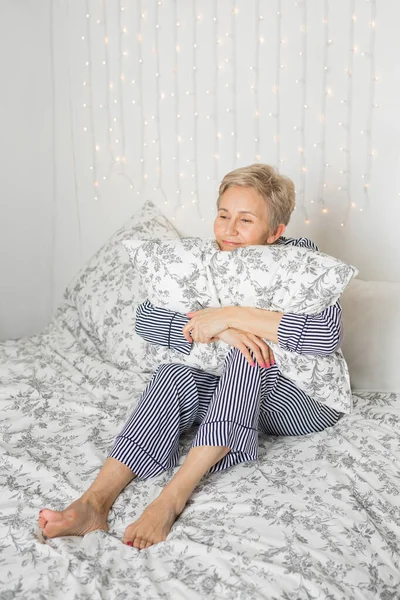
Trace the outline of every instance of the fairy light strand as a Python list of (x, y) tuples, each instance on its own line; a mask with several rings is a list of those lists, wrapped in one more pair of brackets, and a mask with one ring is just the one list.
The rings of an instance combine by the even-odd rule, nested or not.
[[(142, 186), (145, 186), (145, 174), (144, 155), (146, 144), (146, 121), (144, 111), (144, 102), (143, 79), (143, 63), (142, 40), (143, 36), (142, 23), (143, 18), (142, 14), (142, 4), (141, 0), (137, 0), (137, 19), (138, 25), (137, 45), (138, 61), (138, 86), (140, 97), (139, 96), (140, 116), (140, 146), (142, 155), (141, 160), (141, 178)], [(136, 193), (139, 194), (140, 190)]]
[[(72, 99), (72, 87), (71, 66), (71, 62), (70, 60), (72, 55), (71, 51), (70, 38), (71, 33), (70, 28), (70, 16), (69, 12), (70, 8), (69, 3), (66, 3), (67, 40), (67, 72), (68, 94), (68, 102), (70, 121), (70, 133), (72, 153), (72, 168), (75, 198), (75, 203), (78, 232), (79, 256), (79, 264), (82, 264), (83, 260), (82, 226), (79, 202), (78, 183), (76, 158), (75, 147), (76, 149), (76, 144), (74, 128), (74, 115)], [(50, 6), (54, 6), (52, 2)]]
[(280, 109), (280, 97), (281, 75), (281, 69), (283, 68), (282, 61), (282, 5), (281, 0), (278, 0), (277, 5), (277, 18), (276, 22), (277, 32), (277, 56), (276, 83), (274, 89), (276, 97), (275, 104), (275, 109), (276, 131), (275, 137), (276, 141), (276, 169), (279, 170), (281, 162), (280, 118), (281, 120)]
[(237, 134), (238, 130), (237, 111), (237, 85), (236, 81), (237, 69), (237, 39), (236, 16), (238, 13), (238, 9), (236, 5), (236, 0), (233, 0), (233, 7), (231, 13), (231, 34), (232, 56), (232, 67), (231, 71), (232, 75), (232, 112), (233, 132), (235, 140), (232, 144), (233, 153), (232, 168), (236, 168), (237, 164)]
[(308, 219), (308, 215), (305, 203), (306, 181), (305, 146), (305, 127), (307, 104), (307, 91), (306, 87), (307, 67), (307, 9), (306, 2), (302, 2), (298, 4), (302, 10), (302, 21), (301, 30), (302, 34), (301, 41), (301, 50), (300, 55), (302, 59), (302, 73), (301, 114), (300, 139), (300, 147), (299, 151), (300, 155), (300, 166), (301, 170), (300, 175), (300, 203), (306, 222)]
[(57, 181), (58, 177), (56, 155), (56, 117), (55, 119), (56, 105), (55, 79), (56, 73), (54, 55), (54, 6), (51, 2), (50, 11), (50, 28), (49, 32), (50, 44), (51, 77), (52, 89), (51, 103), (52, 109), (52, 135), (51, 139), (52, 151), (52, 187), (53, 201), (51, 204), (51, 251), (49, 254), (49, 288), (49, 318), (52, 318), (55, 308), (55, 286), (56, 254), (55, 250), (56, 246), (57, 201)]
[(351, 0), (350, 5), (350, 15), (348, 53), (347, 82), (346, 105), (346, 123), (345, 127), (346, 133), (346, 149), (342, 148), (346, 158), (345, 163), (346, 186), (345, 190), (347, 199), (347, 204), (346, 215), (341, 224), (343, 228), (347, 222), (351, 205), (351, 188), (352, 184), (351, 169), (352, 142), (351, 135), (351, 127), (353, 107), (353, 80), (354, 54), (356, 50), (354, 43), (355, 17), (354, 19), (355, 9), (355, 0)]
[(176, 117), (175, 138), (175, 155), (173, 158), (175, 161), (176, 185), (177, 189), (176, 188), (177, 200), (175, 206), (173, 220), (176, 220), (176, 215), (180, 205), (181, 190), (180, 173), (180, 145), (181, 139), (179, 121), (179, 109), (180, 105), (179, 100), (178, 66), (178, 55), (179, 51), (177, 30), (179, 26), (177, 11), (177, 2), (173, 1), (174, 19), (174, 85), (174, 90), (173, 95), (175, 99), (175, 113)]
[(118, 5), (118, 26), (119, 30), (118, 45), (118, 69), (119, 77), (118, 81), (119, 97), (118, 101), (120, 118), (120, 120), (121, 155), (118, 162), (121, 170), (117, 172), (118, 175), (126, 179), (130, 184), (131, 188), (135, 187), (133, 182), (126, 172), (126, 143), (125, 112), (124, 99), (125, 95), (123, 92), (123, 81), (125, 81), (125, 74), (122, 69), (122, 65), (124, 54), (122, 41), (124, 36), (125, 29), (122, 25), (121, 18), (124, 8), (119, 0)]
[(327, 131), (326, 126), (326, 120), (327, 98), (329, 93), (327, 88), (328, 74), (328, 57), (330, 44), (329, 19), (329, 0), (324, 0), (324, 15), (323, 19), (324, 27), (323, 52), (323, 58), (322, 62), (323, 66), (322, 77), (321, 114), (320, 117), (321, 126), (320, 153), (320, 176), (319, 180), (317, 200), (324, 210), (325, 206), (325, 190), (327, 186), (326, 179), (326, 170), (327, 166), (326, 161), (326, 135)]
[[(218, 17), (217, 19), (218, 2), (213, 2), (214, 10), (214, 14), (213, 18), (214, 26), (215, 53), (214, 58), (215, 58), (214, 79), (214, 116), (215, 130), (218, 134), (219, 130), (219, 90), (218, 67), (219, 54), (218, 51), (219, 44), (218, 35)], [(218, 190), (219, 178), (219, 161), (218, 161), (220, 149), (220, 140), (219, 135), (214, 135), (214, 145), (215, 149), (214, 156), (214, 178), (215, 184)]]
[(375, 98), (376, 84), (377, 80), (375, 66), (375, 42), (376, 36), (375, 32), (376, 20), (376, 0), (370, 0), (371, 9), (370, 34), (368, 56), (370, 63), (370, 75), (369, 98), (368, 115), (367, 113), (366, 144), (366, 167), (364, 177), (364, 193), (367, 206), (370, 200), (369, 191), (371, 181), (373, 152), (372, 145), (373, 111), (377, 107), (375, 104)]
[(198, 146), (198, 129), (199, 123), (197, 85), (197, 68), (198, 70), (197, 57), (198, 44), (197, 35), (197, 29), (199, 22), (197, 18), (197, 2), (194, 0), (193, 6), (194, 8), (194, 17), (192, 21), (193, 49), (192, 60), (192, 67), (193, 111), (193, 116), (194, 120), (193, 127), (193, 148), (194, 168), (195, 198), (191, 202), (196, 204), (197, 213), (201, 220), (204, 220), (200, 211), (199, 182), (199, 169)]
[(109, 47), (109, 39), (107, 13), (106, 0), (102, 0), (102, 14), (104, 26), (105, 57), (106, 75), (106, 91), (105, 98), (106, 96), (107, 120), (107, 141), (108, 151), (110, 158), (110, 164), (107, 176), (104, 176), (103, 179), (110, 178), (111, 172), (116, 161), (114, 155), (111, 135), (112, 131), (112, 119), (110, 107), (111, 100), (110, 91), (112, 87), (110, 68), (109, 53), (108, 49)]
[(260, 1), (256, 0), (255, 13), (256, 19), (255, 26), (256, 30), (255, 41), (255, 63), (254, 86), (254, 104), (255, 116), (254, 121), (255, 129), (254, 133), (255, 147), (255, 161), (261, 161), (260, 144), (260, 128), (259, 124), (260, 114), (259, 80), (260, 46), (261, 42), (260, 33), (260, 20), (259, 16), (260, 10)]
[[(94, 197), (95, 201), (99, 199), (99, 190), (98, 188), (99, 184), (97, 176), (97, 165), (95, 145), (96, 146), (95, 137), (94, 102), (93, 89), (92, 66), (92, 52), (91, 33), (90, 18), (87, 16), (85, 20), (86, 24), (87, 56), (88, 54), (87, 68), (88, 78), (88, 85), (86, 86), (89, 90), (88, 94), (89, 96), (89, 105), (90, 121), (92, 140), (91, 138), (91, 143), (92, 165), (90, 165), (90, 169), (93, 173), (93, 178), (92, 185), (94, 186), (96, 193)], [(86, 15), (89, 15), (89, 4), (88, 0), (85, 0)]]
[(156, 191), (160, 192), (164, 200), (164, 204), (168, 204), (167, 198), (163, 186), (163, 165), (162, 154), (161, 131), (160, 102), (161, 97), (160, 94), (160, 58), (159, 21), (159, 4), (157, 1), (155, 9), (156, 28), (155, 39), (156, 72), (156, 97), (157, 95), (155, 120), (157, 129), (156, 133), (157, 147), (156, 167), (157, 177)]

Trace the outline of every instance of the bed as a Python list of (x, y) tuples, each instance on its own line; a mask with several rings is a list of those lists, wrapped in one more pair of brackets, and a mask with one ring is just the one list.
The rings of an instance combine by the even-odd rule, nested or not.
[[(152, 374), (129, 366), (129, 356), (117, 352), (116, 338), (108, 347), (104, 313), (101, 328), (95, 320), (103, 309), (94, 292), (88, 299), (78, 281), (97, 291), (101, 285), (110, 288), (110, 279), (103, 274), (128, 269), (128, 259), (121, 265), (121, 238), (128, 238), (136, 216), (110, 240), (67, 289), (64, 302), (42, 334), (0, 343), (0, 378), (1, 436), (0, 479), (2, 488), (0, 506), (0, 600), (39, 599), (119, 600), (123, 598), (168, 599), (328, 599), (333, 600), (400, 599), (400, 394), (385, 390), (354, 393), (354, 413), (344, 416), (335, 427), (304, 437), (279, 438), (260, 436), (259, 460), (204, 478), (173, 528), (167, 541), (140, 552), (120, 542), (126, 526), (136, 520), (173, 474), (173, 469), (149, 481), (134, 481), (119, 495), (109, 515), (109, 531), (95, 531), (83, 537), (44, 539), (37, 525), (38, 511), (45, 506), (61, 511), (84, 491), (94, 479), (115, 436), (127, 418)], [(145, 233), (154, 226), (172, 232), (150, 203), (146, 208), (148, 220), (140, 222)], [(195, 430), (181, 438), (181, 465)], [(95, 310), (82, 309), (76, 294), (87, 303), (97, 306)], [(129, 310), (119, 291), (115, 300)], [(115, 319), (121, 318), (121, 312), (114, 310)]]

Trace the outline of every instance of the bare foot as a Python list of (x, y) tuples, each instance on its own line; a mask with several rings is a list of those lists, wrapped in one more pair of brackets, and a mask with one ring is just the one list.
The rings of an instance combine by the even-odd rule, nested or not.
[(138, 549), (144, 549), (149, 547), (166, 539), (174, 522), (183, 510), (185, 504), (178, 501), (165, 493), (161, 493), (161, 495), (148, 506), (140, 518), (126, 528), (122, 542)]
[(39, 514), (38, 523), (42, 530), (44, 535), (50, 538), (61, 536), (67, 536), (71, 535), (82, 536), (92, 531), (99, 529), (108, 531), (107, 518), (108, 511), (106, 510), (93, 499), (79, 498), (63, 511), (56, 511), (48, 509), (43, 509)]

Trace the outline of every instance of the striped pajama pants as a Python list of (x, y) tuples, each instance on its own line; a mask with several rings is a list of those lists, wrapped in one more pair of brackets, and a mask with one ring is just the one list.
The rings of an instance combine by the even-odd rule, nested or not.
[(151, 478), (175, 466), (179, 457), (179, 439), (181, 434), (195, 424), (199, 426), (191, 447), (202, 446), (227, 446), (231, 450), (208, 471), (216, 472), (241, 462), (257, 460), (258, 454), (258, 432), (279, 436), (302, 435), (320, 431), (335, 424), (340, 417), (340, 413), (312, 399), (281, 374), (275, 365), (269, 368), (251, 367), (238, 349), (232, 348), (226, 358), (222, 375), (216, 376), (195, 368), (176, 364), (162, 364), (155, 372), (128, 421), (116, 439), (109, 456), (125, 464), (141, 479)]

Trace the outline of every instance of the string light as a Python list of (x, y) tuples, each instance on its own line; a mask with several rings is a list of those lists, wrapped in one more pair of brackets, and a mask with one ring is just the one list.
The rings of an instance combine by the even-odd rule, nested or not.
[(372, 148), (372, 138), (373, 116), (374, 108), (379, 108), (375, 103), (375, 95), (376, 83), (380, 79), (376, 76), (375, 67), (375, 38), (376, 16), (376, 0), (370, 0), (370, 33), (368, 57), (370, 62), (370, 74), (369, 97), (366, 131), (366, 166), (364, 176), (364, 194), (367, 206), (369, 203), (369, 189), (371, 180), (372, 168), (372, 159), (374, 155)]
[(276, 83), (275, 86), (276, 90), (275, 97), (275, 111), (276, 127), (275, 132), (276, 142), (276, 167), (279, 171), (281, 159), (281, 143), (280, 124), (281, 120), (280, 115), (280, 97), (281, 75), (281, 59), (282, 61), (281, 53), (282, 43), (281, 45), (282, 32), (281, 19), (282, 11), (281, 0), (278, 0), (277, 7), (276, 23), (277, 31), (276, 33), (277, 37), (277, 66), (275, 72), (275, 79)]
[(254, 91), (254, 107), (255, 111), (254, 128), (254, 137), (257, 141), (255, 143), (255, 161), (260, 160), (260, 139), (259, 132), (260, 128), (259, 123), (259, 115), (260, 111), (259, 104), (259, 59), (261, 39), (260, 36), (260, 21), (258, 17), (259, 14), (260, 4), (259, 0), (256, 0), (256, 8), (255, 12), (256, 18), (255, 28), (256, 26), (255, 43), (255, 62)]
[(305, 127), (306, 111), (308, 107), (307, 102), (307, 92), (306, 88), (307, 66), (307, 7), (305, 2), (299, 2), (298, 5), (302, 9), (301, 44), (301, 50), (300, 55), (302, 59), (302, 74), (301, 79), (302, 87), (301, 102), (302, 106), (301, 111), (300, 140), (300, 146), (299, 150), (300, 158), (300, 189), (299, 193), (300, 197), (300, 205), (306, 221), (308, 219), (308, 215), (305, 203), (306, 184), (305, 153)]
[[(219, 109), (218, 86), (218, 73), (219, 55), (218, 51), (220, 40), (218, 39), (217, 10), (217, 3), (213, 1), (214, 11), (214, 16), (213, 20), (214, 26), (214, 39), (217, 41), (214, 45), (214, 62), (215, 66), (214, 73), (214, 114), (215, 130), (219, 132)], [(217, 187), (219, 180), (219, 161), (214, 158), (214, 182)], [(220, 149), (220, 138), (215, 135), (214, 144), (214, 157), (219, 155)]]
[[(118, 86), (120, 101), (114, 100), (114, 103), (119, 104), (120, 127), (121, 135), (121, 157), (116, 157), (116, 162), (118, 163), (119, 169), (117, 173), (120, 176), (125, 178), (130, 184), (131, 190), (134, 186), (133, 181), (127, 174), (125, 171), (126, 165), (126, 151), (125, 132), (126, 130), (124, 116), (124, 101), (125, 95), (123, 92), (122, 82), (124, 81), (125, 77), (122, 71), (122, 57), (124, 56), (124, 52), (122, 48), (122, 38), (127, 31), (126, 27), (122, 26), (121, 19), (121, 14), (123, 13), (124, 9), (119, 0), (118, 21), (118, 28), (119, 32), (118, 41), (118, 67), (120, 75), (118, 79)], [(115, 143), (119, 143), (117, 139)]]
[[(163, 169), (161, 137), (160, 106), (160, 100), (161, 98), (159, 77), (156, 77), (156, 113), (154, 117), (156, 124), (157, 131), (156, 138), (152, 143), (157, 143), (157, 149), (156, 164), (155, 164), (157, 176), (157, 181), (154, 190), (160, 192), (164, 200), (164, 204), (168, 204), (167, 198), (163, 188), (163, 184), (162, 180), (163, 174)], [(159, 57), (160, 53), (159, 48), (159, 27), (156, 27), (155, 40), (156, 71), (158, 74), (160, 70), (160, 64)], [(160, 5), (158, 2), (155, 8), (155, 15), (156, 23), (158, 26), (159, 20), (159, 9)]]
[[(84, 53), (82, 64), (85, 71), (78, 73), (83, 98), (82, 107), (83, 122), (78, 120), (79, 132), (91, 144), (85, 169), (90, 176), (94, 197), (100, 196), (110, 161), (109, 177), (111, 173), (125, 176), (130, 163), (125, 154), (131, 146), (130, 110), (134, 118), (134, 131), (141, 154), (135, 157), (135, 166), (140, 162), (141, 173), (136, 173), (138, 182), (151, 184), (151, 188), (165, 195), (166, 173), (163, 168), (164, 115), (162, 107), (173, 110), (171, 128), (174, 134), (172, 159), (175, 164), (172, 172), (173, 194), (176, 190), (176, 209), (193, 204), (200, 206), (202, 164), (199, 141), (203, 119), (212, 129), (210, 166), (203, 179), (219, 181), (219, 169), (225, 168), (225, 160), (233, 168), (247, 156), (244, 151), (239, 152), (239, 124), (242, 119), (238, 37), (240, 12), (235, 0), (225, 10), (231, 9), (229, 31), (217, 29), (227, 24), (217, 18), (219, 8), (213, 3), (212, 13), (203, 14), (202, 5), (192, 0), (193, 18), (185, 22), (178, 3), (168, 4), (168, 11), (174, 11), (174, 74), (169, 87), (160, 64), (164, 41), (163, 19), (158, 19), (159, 1), (148, 11), (143, 0), (126, 8), (118, 1), (117, 32), (108, 28), (107, 1), (102, 0), (103, 18), (99, 19), (88, 11), (90, 0), (86, 0), (80, 15), (86, 21), (83, 30), (74, 33)], [(330, 49), (335, 48), (336, 41), (329, 12), (329, 0), (324, 0), (321, 87), (322, 93), (317, 113), (308, 88), (307, 72), (308, 32), (307, 2), (299, 1), (300, 47), (296, 53), (301, 62), (301, 70), (298, 74), (300, 119), (294, 129), (297, 138), (299, 169), (298, 204), (309, 224), (305, 201), (316, 178), (318, 190), (313, 189), (313, 202), (318, 201), (324, 210), (328, 191), (347, 200), (347, 208), (361, 210), (359, 201), (350, 203), (350, 190), (355, 188), (352, 177), (353, 85), (353, 72), (364, 59), (369, 61), (369, 89), (364, 96), (368, 102), (368, 112), (361, 128), (366, 152), (361, 189), (367, 204), (371, 190), (371, 178), (374, 155), (372, 128), (375, 110), (379, 107), (375, 97), (378, 80), (375, 71), (376, 0), (368, 0), (369, 48), (354, 38), (354, 28), (364, 21), (355, 12), (356, 0), (348, 1), (350, 25), (345, 99), (335, 98), (330, 72)], [(267, 4), (256, 0), (253, 7), (256, 19), (251, 51), (253, 58), (248, 75), (251, 79), (246, 90), (254, 94), (253, 111), (248, 115), (255, 160), (260, 160), (264, 132), (260, 125), (261, 119), (269, 114), (275, 121), (266, 135), (272, 138), (275, 147), (270, 158), (278, 170), (283, 162), (281, 154), (281, 84), (294, 83), (292, 74), (294, 67), (287, 58), (285, 48), (288, 41), (285, 35), (281, 0)], [(272, 106), (263, 112), (265, 91), (262, 87), (264, 72), (262, 51), (270, 55), (269, 37), (263, 29), (263, 22), (272, 23), (277, 36), (273, 53), (276, 60), (276, 71), (268, 86)], [(204, 90), (199, 87), (202, 80), (201, 41), (211, 30), (214, 26), (215, 63)], [(95, 105), (93, 78), (96, 74), (94, 49), (97, 40), (104, 44), (104, 54), (99, 61), (106, 87), (100, 105)], [(343, 159), (339, 165), (327, 158), (331, 131), (328, 126), (340, 124)], [(317, 165), (311, 165), (308, 155), (308, 110), (312, 119), (319, 118), (319, 139), (311, 140), (319, 151)], [(183, 67), (191, 69), (193, 85), (180, 89)], [(147, 93), (149, 72), (157, 90), (155, 107)], [(329, 162), (332, 170), (342, 175), (339, 181), (327, 181)], [(202, 112), (202, 92), (211, 97), (206, 111)], [(96, 109), (100, 106), (103, 122), (94, 119)], [(193, 179), (187, 200), (182, 192)], [(192, 63), (188, 44), (193, 30)], [(123, 23), (138, 7), (138, 17)], [(221, 106), (220, 89), (226, 92), (226, 102)], [(155, 161), (157, 181), (153, 181), (154, 172), (149, 160)], [(104, 137), (97, 138), (102, 124)], [(344, 219), (337, 222), (343, 227), (347, 224)], [(260, 10), (268, 11), (265, 17), (259, 14)], [(149, 62), (152, 53), (157, 64)], [(185, 59), (180, 65), (179, 51)], [(330, 118), (335, 108), (338, 115)]]
[[(89, 93), (89, 99), (90, 111), (89, 109), (91, 132), (91, 163), (92, 161), (91, 169), (93, 172), (93, 186), (97, 188), (98, 187), (97, 164), (95, 148), (96, 144), (95, 140), (96, 136), (95, 131), (94, 112), (93, 108), (94, 102), (93, 91), (91, 83), (92, 81), (92, 69), (91, 65), (92, 61), (91, 50), (92, 46), (91, 41), (90, 23), (89, 18), (86, 18), (86, 33), (87, 43), (88, 61), (86, 61), (88, 77), (90, 84), (88, 87)], [(89, 11), (89, 5), (88, 0), (85, 0), (85, 4), (87, 15)], [(93, 198), (98, 201), (99, 193), (98, 188), (96, 190), (96, 194)]]
[(347, 92), (346, 103), (347, 110), (345, 132), (346, 130), (346, 150), (345, 148), (346, 162), (345, 174), (346, 176), (346, 186), (347, 204), (346, 215), (342, 222), (347, 223), (351, 206), (351, 186), (352, 182), (351, 177), (351, 157), (352, 153), (351, 126), (352, 116), (353, 94), (353, 84), (352, 80), (354, 56), (354, 36), (355, 20), (351, 17), (354, 15), (355, 7), (355, 0), (351, 0), (350, 5), (350, 15), (348, 53), (347, 82)]
[(327, 166), (326, 161), (326, 117), (325, 119), (327, 104), (327, 90), (328, 62), (328, 57), (330, 45), (329, 28), (329, 0), (324, 0), (324, 15), (323, 19), (324, 27), (324, 37), (323, 60), (322, 83), (321, 114), (320, 123), (321, 121), (321, 136), (320, 145), (321, 153), (320, 162), (321, 160), (320, 174), (318, 190), (318, 202), (325, 208), (325, 190), (326, 170)]
[[(236, 18), (239, 11), (235, 5), (231, 14), (231, 26), (232, 36), (231, 40), (232, 48), (232, 83), (233, 111), (232, 120), (234, 129), (237, 131), (238, 127), (237, 116), (237, 89), (236, 85), (237, 65), (237, 46), (236, 23)], [(235, 142), (232, 146), (232, 166), (237, 167), (237, 141), (235, 138)], [(233, 0), (234, 5), (237, 0)]]
[[(175, 50), (174, 55), (174, 66), (173, 70), (174, 74), (174, 87), (175, 109), (175, 114), (179, 115), (180, 111), (179, 96), (178, 69), (178, 54), (180, 51), (180, 47), (178, 43), (178, 37), (177, 28), (181, 25), (177, 19), (177, 3), (173, 2), (174, 18), (176, 25), (174, 29), (174, 46)], [(180, 168), (180, 145), (181, 141), (179, 117), (176, 117), (176, 123), (175, 130), (176, 134), (175, 139), (175, 160), (176, 182), (177, 187), (176, 192), (177, 197), (176, 200), (173, 220), (177, 219), (176, 218), (177, 211), (180, 205), (181, 189), (181, 181), (179, 176)]]
[[(198, 129), (199, 125), (197, 101), (198, 97), (197, 90), (197, 74), (196, 76), (197, 68), (197, 27), (200, 21), (192, 20), (193, 34), (193, 55), (192, 59), (193, 63), (193, 95), (194, 109), (193, 113), (194, 117), (193, 132), (193, 156), (195, 173), (193, 175), (195, 182), (195, 192), (191, 194), (196, 196), (195, 197), (196, 202), (191, 201), (196, 204), (199, 217), (202, 218), (200, 211), (199, 196), (199, 189), (198, 185), (199, 179), (198, 166), (199, 168), (198, 147), (197, 141), (198, 137)], [(194, 0), (194, 8), (195, 14), (197, 13), (196, 0)]]

